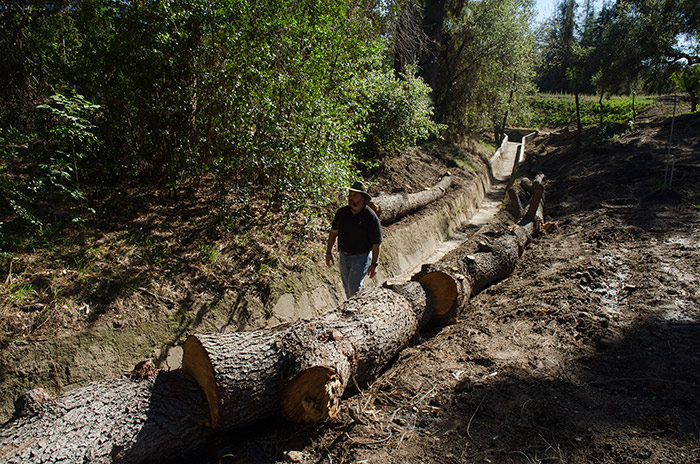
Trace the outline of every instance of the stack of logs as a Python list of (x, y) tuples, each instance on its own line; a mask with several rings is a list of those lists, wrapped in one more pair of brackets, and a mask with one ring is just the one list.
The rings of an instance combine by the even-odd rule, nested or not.
[[(441, 323), (453, 318), (474, 293), (510, 274), (528, 242), (538, 233), (542, 215), (542, 181), (537, 177), (535, 182), (525, 183), (531, 193), (528, 208), (520, 221), (499, 237), (479, 244), (475, 251), (467, 242), (435, 264), (426, 265), (411, 281), (363, 291), (343, 303), (335, 310), (313, 319), (250, 332), (222, 334), (193, 334), (185, 340), (182, 371), (166, 372), (150, 370), (146, 364), (123, 378), (96, 382), (40, 404), (26, 397), (27, 407), (0, 431), (0, 460), (7, 463), (100, 462), (120, 463), (164, 461), (185, 456), (202, 447), (211, 434), (255, 422), (280, 412), (288, 421), (313, 422), (337, 415), (343, 391), (350, 385), (366, 383), (379, 373), (402, 348), (430, 321)], [(522, 212), (520, 193), (516, 207), (518, 213)]]

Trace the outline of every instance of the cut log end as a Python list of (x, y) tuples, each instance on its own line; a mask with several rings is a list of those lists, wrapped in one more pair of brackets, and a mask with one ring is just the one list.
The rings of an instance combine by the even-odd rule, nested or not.
[(458, 291), (457, 284), (453, 278), (446, 273), (439, 271), (433, 271), (420, 276), (418, 280), (427, 290), (430, 295), (433, 306), (433, 318), (439, 320), (453, 316), (456, 310), (456, 305), (458, 297)]
[(186, 339), (183, 349), (183, 358), (182, 369), (184, 373), (195, 379), (203, 391), (208, 402), (210, 415), (210, 423), (209, 425), (212, 429), (217, 427), (219, 419), (218, 395), (214, 372), (210, 359), (200, 341), (196, 336), (192, 335)]
[(329, 418), (334, 418), (338, 415), (343, 388), (342, 382), (334, 369), (317, 366), (306, 370), (295, 377), (286, 388), (282, 395), (281, 406), (283, 416), (289, 421), (299, 423), (317, 422)]

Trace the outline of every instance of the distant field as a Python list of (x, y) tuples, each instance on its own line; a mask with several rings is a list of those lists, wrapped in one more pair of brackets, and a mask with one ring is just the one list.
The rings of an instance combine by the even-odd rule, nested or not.
[[(518, 125), (539, 129), (546, 128), (553, 128), (575, 124), (576, 118), (575, 100), (573, 95), (557, 94), (538, 94), (530, 98), (528, 112), (517, 121)], [(634, 120), (635, 116), (655, 103), (655, 99), (660, 97), (648, 96), (636, 96), (633, 101), (632, 96), (614, 96), (603, 99), (603, 123), (619, 123), (626, 124)], [(599, 96), (583, 95), (580, 98), (581, 119), (584, 127), (596, 126), (600, 124), (601, 110), (598, 100)]]

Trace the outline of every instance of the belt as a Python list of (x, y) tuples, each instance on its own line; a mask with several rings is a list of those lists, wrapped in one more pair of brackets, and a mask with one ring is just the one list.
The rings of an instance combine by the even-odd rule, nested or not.
[(350, 253), (340, 250), (340, 254), (341, 253), (348, 256), (357, 256), (369, 254), (371, 250), (369, 251), (353, 254), (354, 253)]

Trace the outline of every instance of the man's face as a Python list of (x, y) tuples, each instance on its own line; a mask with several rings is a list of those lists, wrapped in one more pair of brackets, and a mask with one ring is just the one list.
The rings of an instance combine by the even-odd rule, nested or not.
[(354, 191), (349, 191), (348, 196), (348, 203), (353, 211), (357, 211), (361, 210), (364, 206), (364, 197), (361, 193)]

